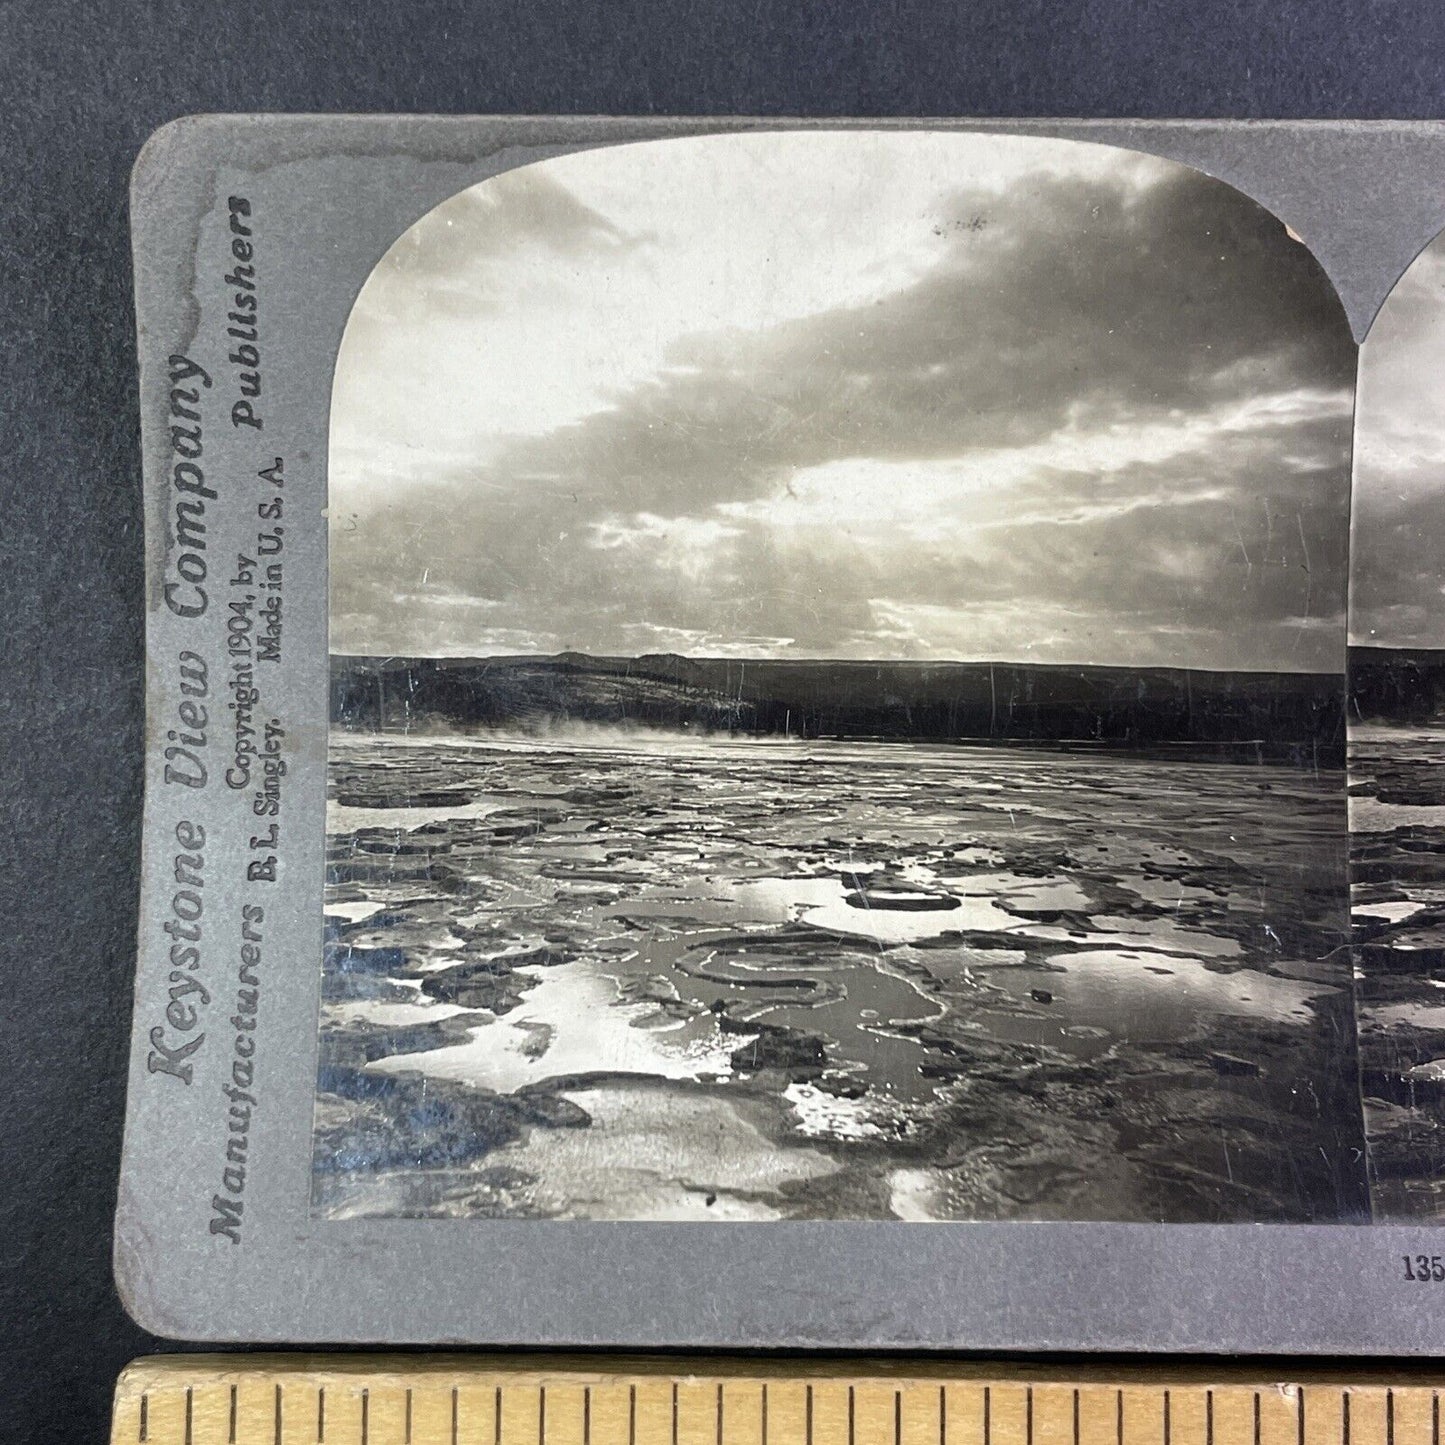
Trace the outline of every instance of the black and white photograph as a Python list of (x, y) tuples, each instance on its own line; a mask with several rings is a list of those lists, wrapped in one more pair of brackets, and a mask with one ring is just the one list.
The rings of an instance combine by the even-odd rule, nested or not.
[[(1313, 1223), (1370, 1217), (1351, 967), (1345, 651), (1356, 346), (1332, 283), (1301, 239), (1255, 200), (1195, 169), (1118, 148), (1031, 136), (857, 129), (698, 136), (586, 149), (524, 166), (457, 192), (401, 234), (357, 293), (335, 366), (328, 465), (330, 713), (322, 997), (311, 1180), (313, 1217), (741, 1221), (832, 1219)], [(1372, 1097), (1372, 1127), (1394, 1130), (1445, 1086), (1434, 980), (1394, 962), (1439, 905), (1440, 798), (1410, 751), (1429, 723), (1372, 684), (1369, 727), (1353, 730), (1356, 845), (1354, 926), (1369, 926), (1377, 1025), (1411, 1010), (1420, 1056)], [(1394, 300), (1409, 348), (1370, 342), (1398, 373), (1361, 449), (1354, 526), (1394, 529), (1355, 566), (1355, 642), (1419, 650), (1445, 607), (1429, 547), (1401, 548), (1428, 496), (1438, 418), (1428, 399), (1445, 313), (1400, 301), (1415, 287), (1439, 307), (1435, 271), (1414, 273)]]
[(1361, 1073), (1375, 1215), (1381, 1220), (1427, 1220), (1445, 1217), (1445, 817), (1445, 495), (1445, 419), (1439, 397), (1440, 368), (1445, 359), (1445, 243), (1438, 239), (1420, 254), (1385, 301), (1361, 350), (1352, 525), (1349, 759), (1353, 921), (1357, 955)]

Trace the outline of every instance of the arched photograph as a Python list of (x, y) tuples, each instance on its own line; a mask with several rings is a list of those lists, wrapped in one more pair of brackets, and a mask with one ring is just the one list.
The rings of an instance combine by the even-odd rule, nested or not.
[(808, 130), (743, 133), (586, 149), (498, 175), (439, 204), (396, 240), (358, 294), (335, 365), (329, 455), (331, 713), (322, 1010), (312, 1181), (317, 1216), (759, 1221), (809, 1219), (1329, 1222), (1368, 1215), (1346, 898), (1345, 625), (1355, 347), (1338, 297), (1301, 238), (1241, 192), (1190, 168), (1116, 148), (1021, 135)]
[(1445, 1217), (1445, 797), (1445, 565), (1439, 542), (1445, 531), (1445, 419), (1440, 410), (1439, 377), (1445, 358), (1445, 241), (1438, 239), (1419, 255), (1386, 299), (1361, 350), (1354, 476), (1350, 603), (1350, 819), (1361, 1070), (1375, 1212), (1379, 1220), (1418, 1221)]

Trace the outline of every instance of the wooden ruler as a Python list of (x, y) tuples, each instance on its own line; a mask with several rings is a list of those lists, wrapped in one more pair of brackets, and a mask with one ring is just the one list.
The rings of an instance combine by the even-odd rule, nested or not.
[(124, 1371), (116, 1391), (111, 1445), (1441, 1445), (1440, 1394), (1445, 1391), (1445, 1371), (1350, 1377), (1300, 1371), (1285, 1381), (1245, 1369), (1054, 1370), (950, 1363), (594, 1357), (590, 1360), (471, 1356), (190, 1356), (143, 1359)]

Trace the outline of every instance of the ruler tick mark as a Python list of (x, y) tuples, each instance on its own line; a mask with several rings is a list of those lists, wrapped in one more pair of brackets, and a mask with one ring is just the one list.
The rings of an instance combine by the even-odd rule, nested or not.
[(1440, 1445), (1440, 1405), (1438, 1392), (1432, 1392), (1432, 1445)]
[(1080, 1445), (1080, 1391), (1076, 1386), (1072, 1393), (1072, 1431), (1074, 1445)]
[(317, 1437), (318, 1445), (322, 1445), (325, 1439), (325, 1386), (318, 1386)]
[(412, 1445), (412, 1413), (413, 1397), (412, 1390), (409, 1386), (405, 1392), (404, 1439), (404, 1445)]
[(1214, 1412), (1213, 1407), (1214, 1399), (1212, 1389), (1206, 1391), (1206, 1445), (1214, 1445)]
[(361, 1396), (361, 1445), (368, 1445), (369, 1427), (369, 1389), (363, 1388)]
[(946, 1385), (939, 1385), (939, 1445), (947, 1445), (947, 1408)]
[(184, 1445), (193, 1445), (193, 1387), (188, 1386), (185, 1395)]
[(584, 1445), (590, 1445), (591, 1435), (591, 1387), (587, 1385), (584, 1389), (583, 1400), (583, 1439)]
[(902, 1445), (901, 1398), (901, 1391), (895, 1389), (894, 1402), (894, 1445)]
[(1253, 1439), (1254, 1445), (1261, 1445), (1261, 1401), (1259, 1391), (1254, 1391), (1253, 1396)]
[(805, 1445), (813, 1445), (813, 1388), (810, 1383), (805, 1389)]
[(679, 1400), (678, 1385), (674, 1382), (671, 1389), (671, 1445), (678, 1445)]
[(502, 1431), (502, 1389), (499, 1384), (494, 1391), (494, 1445), (501, 1445)]
[(1033, 1445), (1034, 1417), (1034, 1410), (1033, 1389), (1030, 1385), (1026, 1390), (1026, 1445)]
[[(1124, 1437), (1124, 1400), (1122, 1389), (1117, 1389), (1116, 1394), (1116, 1437), (1117, 1445), (1123, 1445)], [(1256, 1440), (1255, 1445), (1259, 1445)]]
[[(855, 1401), (855, 1389), (851, 1384), (848, 1388), (848, 1430), (847, 1435), (848, 1445), (855, 1445), (856, 1438), (855, 1427), (856, 1420)], [(721, 1439), (718, 1445), (722, 1445)]]
[(138, 1440), (145, 1443), (148, 1439), (148, 1393), (143, 1393), (140, 1400)]
[(451, 1406), (450, 1433), (451, 1445), (457, 1445), (458, 1437), (458, 1420), (459, 1392), (457, 1387), (453, 1387), (451, 1393)]
[(719, 1382), (716, 1393), (716, 1445), (723, 1445), (724, 1439), (724, 1394), (723, 1385)]
[(283, 1422), (282, 1387), (278, 1381), (274, 1389), (273, 1429), (275, 1445), (281, 1445)]
[(991, 1388), (985, 1384), (983, 1395), (982, 1418), (982, 1433), (983, 1445), (991, 1445)]
[(1302, 1384), (1297, 1389), (1297, 1445), (1305, 1445), (1306, 1424), (1305, 1388)]
[(1341, 1399), (1341, 1437), (1342, 1445), (1350, 1445), (1351, 1422), (1350, 1417), (1350, 1411), (1351, 1405), (1349, 1389), (1343, 1389)]
[(1162, 1423), (1163, 1445), (1171, 1445), (1171, 1391), (1166, 1388), (1163, 1394), (1163, 1412)]
[(546, 1437), (546, 1388), (543, 1384), (539, 1389), (539, 1404), (538, 1433), (539, 1445), (545, 1445)]
[(761, 1388), (760, 1411), (761, 1445), (768, 1445), (768, 1387), (765, 1381)]
[(238, 1387), (232, 1383), (229, 1394), (229, 1416), (228, 1445), (236, 1445), (237, 1416), (238, 1402)]
[(1386, 1395), (1386, 1437), (1387, 1445), (1394, 1445), (1395, 1439), (1395, 1423), (1394, 1394), (1392, 1388), (1387, 1388)]
[(630, 1385), (629, 1392), (628, 1437), (629, 1445), (636, 1445), (636, 1385)]

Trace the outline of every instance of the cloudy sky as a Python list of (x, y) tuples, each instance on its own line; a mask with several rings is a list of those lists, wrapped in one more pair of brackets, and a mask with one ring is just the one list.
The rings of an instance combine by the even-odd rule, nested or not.
[(1445, 648), (1445, 410), (1441, 404), (1441, 375), (1445, 368), (1445, 237), (1426, 248), (1396, 286), (1372, 326), (1361, 353), (1356, 448), (1350, 622), (1351, 640), (1362, 645)]
[(1306, 250), (1252, 202), (1190, 170), (1108, 148), (1030, 138), (857, 132), (713, 137), (599, 149), (515, 171), (453, 197), (403, 235), (360, 292), (338, 359), (331, 430), (331, 647), (338, 652), (475, 655), (554, 652), (1056, 661), (1335, 670), (1341, 663), (1354, 348), (1333, 292)]

